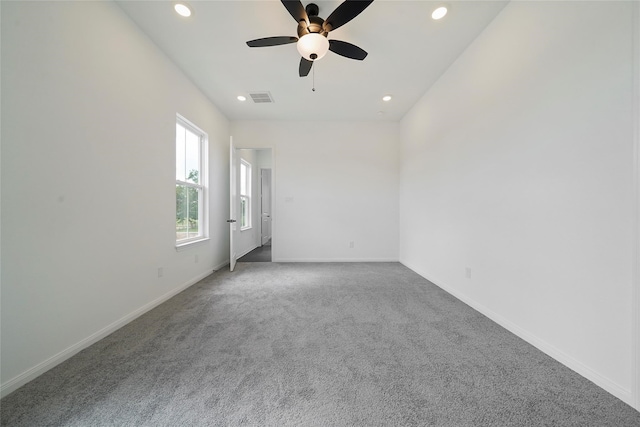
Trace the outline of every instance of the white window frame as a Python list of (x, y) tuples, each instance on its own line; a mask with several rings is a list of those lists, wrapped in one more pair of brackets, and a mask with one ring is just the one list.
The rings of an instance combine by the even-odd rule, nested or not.
[[(240, 205), (240, 222), (241, 226), (240, 230), (243, 231), (248, 230), (252, 228), (252, 209), (251, 197), (252, 187), (251, 183), (252, 175), (252, 164), (245, 160), (241, 158), (240, 179), (240, 189), (239, 193)], [(244, 201), (247, 207), (246, 212), (247, 213), (246, 220), (246, 225), (243, 225), (242, 210), (242, 205)], [(242, 180), (244, 179), (246, 183), (246, 195), (242, 191)], [(242, 171), (242, 166), (244, 166), (246, 172), (244, 177)]]
[[(176, 123), (195, 134), (199, 137), (199, 162), (198, 182), (197, 184), (176, 179), (176, 185), (181, 185), (190, 188), (197, 188), (199, 196), (198, 205), (198, 235), (190, 238), (180, 239), (176, 238), (176, 249), (184, 248), (192, 244), (204, 241), (209, 240), (209, 220), (208, 197), (208, 134), (180, 114), (176, 114)], [(174, 135), (174, 154), (176, 150), (177, 135)], [(177, 167), (177, 159), (174, 157), (174, 168)], [(175, 217), (178, 212), (174, 212)]]

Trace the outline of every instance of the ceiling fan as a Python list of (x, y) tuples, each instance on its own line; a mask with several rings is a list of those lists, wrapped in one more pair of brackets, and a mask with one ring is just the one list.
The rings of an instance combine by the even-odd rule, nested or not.
[(253, 40), (247, 42), (248, 47), (263, 47), (297, 43), (298, 50), (302, 57), (299, 66), (299, 73), (300, 77), (308, 76), (314, 61), (320, 59), (330, 50), (337, 54), (351, 59), (362, 60), (367, 56), (367, 52), (357, 46), (350, 43), (338, 40), (327, 40), (328, 32), (336, 29), (352, 20), (371, 4), (374, 0), (347, 0), (342, 3), (330, 14), (326, 20), (318, 17), (319, 9), (315, 3), (308, 4), (305, 9), (299, 0), (281, 0), (286, 9), (298, 23), (297, 31), (298, 37), (286, 36), (267, 37)]

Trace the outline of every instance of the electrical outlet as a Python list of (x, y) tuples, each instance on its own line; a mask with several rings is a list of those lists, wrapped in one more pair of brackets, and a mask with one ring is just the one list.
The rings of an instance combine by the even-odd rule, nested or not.
[(157, 272), (158, 276), (158, 278), (164, 277), (163, 276), (163, 268), (161, 267), (159, 267)]
[(470, 267), (466, 267), (466, 277), (467, 279), (471, 279), (471, 269)]
[(349, 244), (349, 248), (354, 248), (355, 243), (353, 242), (355, 241), (350, 241)]

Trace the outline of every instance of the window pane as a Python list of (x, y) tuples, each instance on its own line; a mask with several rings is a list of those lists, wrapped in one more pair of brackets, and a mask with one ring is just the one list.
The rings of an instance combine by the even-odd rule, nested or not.
[(176, 180), (185, 181), (186, 176), (185, 173), (185, 128), (179, 124), (176, 124)]
[(181, 240), (187, 238), (188, 234), (187, 207), (187, 188), (182, 185), (176, 185), (176, 240)]
[(199, 236), (199, 214), (200, 192), (198, 188), (187, 187), (187, 199), (188, 203), (187, 216), (188, 220), (187, 223), (187, 237), (190, 238)]
[(247, 181), (246, 176), (247, 168), (245, 164), (241, 162), (240, 169), (240, 194), (243, 195), (247, 195)]
[(203, 210), (206, 200), (206, 190), (203, 185), (206, 177), (206, 171), (202, 170), (203, 158), (207, 154), (206, 134), (178, 116), (176, 122), (176, 241), (180, 243), (186, 243), (204, 237), (207, 226), (208, 214)]
[(246, 179), (246, 190), (245, 194), (248, 196), (251, 196), (251, 167), (249, 164), (247, 167), (245, 181)]
[(246, 227), (247, 225), (247, 200), (245, 197), (241, 197), (241, 228)]
[(200, 137), (187, 129), (186, 132), (186, 182), (199, 183), (200, 161), (199, 162), (200, 154)]

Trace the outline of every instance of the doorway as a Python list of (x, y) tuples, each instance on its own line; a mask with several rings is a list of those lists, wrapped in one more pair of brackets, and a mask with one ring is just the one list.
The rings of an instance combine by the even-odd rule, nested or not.
[(239, 196), (234, 199), (232, 198), (231, 202), (237, 217), (236, 227), (232, 228), (230, 239), (230, 244), (235, 248), (234, 252), (236, 262), (272, 262), (273, 237), (272, 233), (273, 225), (273, 159), (271, 148), (261, 149), (255, 149), (233, 148), (235, 154), (232, 158), (232, 192)]

